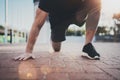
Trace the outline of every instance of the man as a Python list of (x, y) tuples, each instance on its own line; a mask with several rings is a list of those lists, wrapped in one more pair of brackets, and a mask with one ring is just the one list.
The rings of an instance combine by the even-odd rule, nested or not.
[(95, 49), (91, 42), (92, 42), (92, 40), (96, 31), (99, 20), (101, 7), (101, 1), (99, 0), (40, 0), (39, 6), (36, 12), (36, 16), (33, 24), (32, 27), (29, 37), (28, 42), (26, 48), (26, 52), (23, 54), (15, 58), (15, 60), (26, 60), (30, 58), (35, 58), (35, 57), (32, 52), (35, 43), (40, 30), (44, 23), (47, 17), (48, 16), (49, 16), (49, 20), (51, 25), (51, 36), (52, 46), (55, 52), (59, 52), (61, 48), (61, 44), (65, 39), (65, 32), (68, 27), (71, 23), (73, 23), (79, 26), (82, 26), (86, 21), (86, 33), (85, 44), (83, 48), (84, 55), (82, 56), (85, 56), (91, 59), (100, 59), (100, 56)]

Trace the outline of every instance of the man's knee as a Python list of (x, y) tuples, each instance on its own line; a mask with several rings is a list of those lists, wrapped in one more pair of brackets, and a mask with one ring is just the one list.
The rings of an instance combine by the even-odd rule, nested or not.
[(55, 52), (59, 52), (61, 48), (61, 42), (56, 42), (52, 41), (52, 46)]

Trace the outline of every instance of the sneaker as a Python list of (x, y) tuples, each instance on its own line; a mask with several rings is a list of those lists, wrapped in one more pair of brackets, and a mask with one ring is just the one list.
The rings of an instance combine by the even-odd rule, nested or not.
[(100, 60), (100, 56), (98, 52), (95, 50), (94, 46), (90, 43), (88, 43), (88, 44), (84, 46), (82, 51), (83, 51), (82, 57), (86, 57), (90, 59), (99, 60)]

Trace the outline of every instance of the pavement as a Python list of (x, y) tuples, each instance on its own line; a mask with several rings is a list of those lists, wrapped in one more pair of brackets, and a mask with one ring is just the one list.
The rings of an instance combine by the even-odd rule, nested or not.
[(120, 43), (111, 43), (99, 42), (93, 43), (98, 52), (101, 54), (101, 59), (99, 60), (90, 60), (86, 58), (81, 57), (81, 52), (83, 44), (84, 43), (69, 43), (65, 42), (63, 43), (61, 52), (58, 53), (52, 52), (50, 44), (36, 44), (33, 53), (35, 54), (36, 58), (35, 60), (29, 59), (31, 60), (23, 61), (14, 61), (13, 58), (14, 57), (23, 53), (24, 53), (26, 44), (15, 44), (9, 45), (11, 44), (3, 45), (5, 44), (0, 45), (0, 80), (120, 80)]

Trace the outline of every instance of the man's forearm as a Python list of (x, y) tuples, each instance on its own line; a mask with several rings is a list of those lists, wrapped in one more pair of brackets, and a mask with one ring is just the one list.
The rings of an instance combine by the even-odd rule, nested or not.
[(34, 45), (37, 39), (39, 33), (41, 29), (41, 28), (43, 25), (46, 19), (47, 15), (48, 14), (44, 12), (39, 9), (40, 10), (37, 10), (35, 19), (31, 29), (29, 37), (26, 48), (26, 53), (32, 53)]
[[(26, 48), (26, 52), (31, 53), (32, 53), (34, 44), (35, 44), (37, 38), (40, 30), (40, 28), (38, 28), (38, 25), (34, 24), (32, 28), (31, 29), (31, 30), (27, 44)], [(35, 26), (37, 27), (34, 27)], [(41, 27), (41, 26), (40, 25), (40, 27)]]

